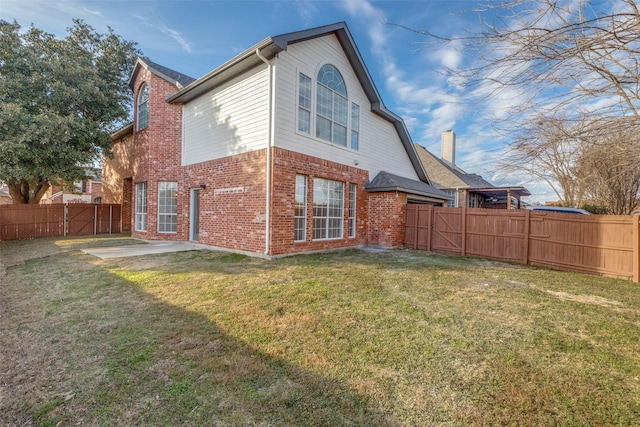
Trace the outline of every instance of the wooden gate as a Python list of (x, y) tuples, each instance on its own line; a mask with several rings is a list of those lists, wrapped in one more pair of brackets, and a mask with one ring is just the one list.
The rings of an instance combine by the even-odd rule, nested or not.
[(71, 235), (86, 235), (116, 233), (120, 233), (122, 229), (121, 224), (121, 217), (122, 209), (121, 205), (111, 204), (51, 204), (49, 205), (8, 205), (0, 208), (0, 241), (38, 238)]
[(87, 204), (69, 204), (67, 207), (67, 215), (66, 213), (67, 221), (67, 235), (75, 236), (76, 235), (90, 235), (95, 233), (94, 226), (96, 222), (96, 206)]

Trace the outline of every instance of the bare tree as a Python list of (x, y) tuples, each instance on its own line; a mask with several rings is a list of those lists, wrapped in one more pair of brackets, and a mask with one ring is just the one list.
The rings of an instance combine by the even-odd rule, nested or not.
[(516, 173), (524, 171), (547, 182), (565, 206), (580, 207), (585, 193), (584, 183), (578, 171), (582, 149), (580, 141), (573, 138), (572, 133), (573, 122), (561, 117), (540, 117), (523, 131), (514, 136), (514, 139), (499, 167), (505, 170)]
[[(589, 148), (589, 159), (599, 154), (606, 155), (601, 164), (612, 160), (613, 151), (593, 149), (597, 145), (610, 140), (610, 135), (627, 134), (640, 128), (640, 12), (635, 0), (600, 1), (574, 0), (512, 0), (483, 7), (478, 10), (482, 25), (482, 32), (454, 38), (441, 37), (428, 31), (416, 31), (428, 37), (430, 47), (454, 42), (473, 58), (471, 65), (461, 70), (448, 70), (466, 90), (467, 99), (480, 102), (495, 113), (491, 119), (496, 128), (514, 141), (509, 154), (510, 167), (522, 167), (550, 183), (567, 204), (578, 205), (584, 196), (583, 177), (579, 176), (577, 161), (582, 148)], [(626, 162), (627, 172), (619, 171), (619, 175), (635, 176), (639, 166), (636, 162)]]
[(585, 191), (585, 199), (593, 204), (605, 207), (612, 214), (622, 215), (629, 214), (637, 207), (640, 190), (640, 138), (634, 134), (626, 133), (614, 133), (597, 143), (583, 146), (579, 162), (578, 169)]

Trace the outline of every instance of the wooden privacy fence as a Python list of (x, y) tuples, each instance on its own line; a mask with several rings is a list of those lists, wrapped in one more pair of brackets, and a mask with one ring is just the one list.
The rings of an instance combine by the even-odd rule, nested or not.
[(79, 204), (21, 205), (11, 205), (0, 207), (0, 241), (60, 236), (68, 236), (119, 233), (121, 229), (121, 205), (117, 204)]
[(405, 228), (405, 247), (430, 251), (488, 258), (627, 279), (640, 282), (640, 216), (616, 216), (561, 214), (541, 211), (521, 210), (502, 210), (438, 207), (429, 205), (409, 204), (406, 209)]

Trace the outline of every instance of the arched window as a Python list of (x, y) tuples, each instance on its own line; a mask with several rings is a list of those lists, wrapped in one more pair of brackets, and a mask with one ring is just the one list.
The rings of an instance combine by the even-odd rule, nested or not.
[(137, 104), (137, 130), (145, 129), (148, 125), (149, 117), (149, 95), (148, 86), (145, 82), (141, 87), (138, 95)]
[(341, 74), (335, 67), (329, 64), (325, 64), (320, 68), (317, 78), (316, 111), (316, 137), (333, 143), (347, 147), (348, 111), (348, 100), (346, 86)]

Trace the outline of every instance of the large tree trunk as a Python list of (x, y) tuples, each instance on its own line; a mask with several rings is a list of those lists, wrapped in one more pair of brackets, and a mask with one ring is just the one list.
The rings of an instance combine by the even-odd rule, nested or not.
[(12, 198), (13, 204), (38, 204), (47, 191), (50, 187), (50, 183), (45, 180), (39, 180), (32, 193), (30, 190), (30, 186), (29, 182), (22, 180), (17, 183), (8, 185), (10, 195)]

